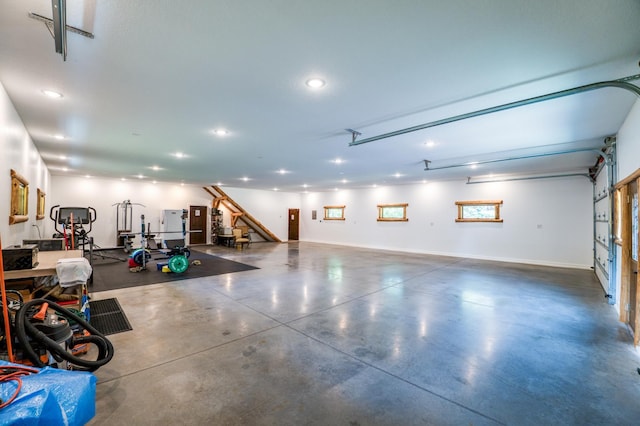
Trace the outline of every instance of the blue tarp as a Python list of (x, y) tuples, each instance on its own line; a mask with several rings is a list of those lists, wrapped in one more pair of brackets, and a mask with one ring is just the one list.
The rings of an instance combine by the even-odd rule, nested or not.
[[(85, 424), (95, 416), (95, 400), (96, 378), (93, 374), (86, 372), (59, 370), (49, 367), (39, 369), (39, 373), (22, 377), (22, 388), (17, 398), (8, 406), (0, 410), (0, 425), (67, 425), (72, 426)], [(5, 401), (11, 398), (16, 388), (16, 382), (1, 382), (0, 387), (0, 398)], [(24, 366), (13, 364), (0, 360), (0, 366)]]

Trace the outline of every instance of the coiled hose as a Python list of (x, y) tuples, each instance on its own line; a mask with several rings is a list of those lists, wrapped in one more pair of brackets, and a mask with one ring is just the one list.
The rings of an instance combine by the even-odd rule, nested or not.
[[(94, 371), (106, 364), (112, 359), (114, 352), (113, 346), (107, 338), (84, 319), (79, 317), (65, 308), (51, 301), (44, 299), (34, 299), (23, 304), (16, 315), (15, 324), (16, 335), (22, 347), (25, 354), (34, 365), (40, 368), (46, 366), (40, 359), (31, 344), (29, 337), (44, 346), (51, 354), (67, 361), (75, 366), (74, 370), (85, 371)], [(66, 350), (58, 343), (36, 328), (27, 317), (27, 313), (32, 306), (44, 304), (48, 303), (49, 307), (66, 318), (71, 319), (90, 332), (90, 335), (77, 338), (71, 336), (70, 348), (83, 344), (92, 343), (98, 348), (98, 355), (96, 360), (87, 360), (73, 355)]]

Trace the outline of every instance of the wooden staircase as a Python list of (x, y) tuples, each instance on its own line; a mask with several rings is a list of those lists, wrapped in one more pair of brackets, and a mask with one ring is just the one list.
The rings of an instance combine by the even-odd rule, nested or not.
[(231, 212), (231, 226), (235, 227), (238, 220), (240, 220), (256, 233), (262, 237), (265, 241), (280, 242), (282, 241), (254, 217), (243, 209), (240, 205), (228, 196), (219, 186), (211, 185), (211, 188), (207, 187), (202, 188), (213, 197), (212, 208), (218, 209), (221, 203)]

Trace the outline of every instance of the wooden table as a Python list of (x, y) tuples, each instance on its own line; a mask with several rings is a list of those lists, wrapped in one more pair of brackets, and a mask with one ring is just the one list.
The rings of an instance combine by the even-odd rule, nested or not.
[(56, 268), (57, 260), (69, 258), (79, 258), (83, 257), (82, 250), (63, 250), (61, 251), (42, 251), (38, 252), (38, 264), (35, 268), (18, 270), (4, 271), (5, 280), (14, 279), (39, 277), (57, 275)]
[(218, 244), (223, 245), (230, 247), (232, 246), (235, 239), (234, 235), (232, 234), (221, 234), (217, 235), (218, 240)]

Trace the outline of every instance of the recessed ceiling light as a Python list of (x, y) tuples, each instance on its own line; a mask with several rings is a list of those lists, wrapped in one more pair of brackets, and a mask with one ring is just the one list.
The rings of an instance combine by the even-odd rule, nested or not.
[(55, 136), (54, 134), (54, 138), (58, 140), (63, 140), (64, 138), (64, 136), (60, 134), (56, 134)]
[(58, 99), (63, 97), (64, 96), (60, 93), (55, 91), (49, 90), (45, 90), (41, 91), (48, 97)]
[(60, 154), (59, 159), (64, 160), (68, 159), (67, 158), (67, 156), (65, 155), (61, 155)]
[(308, 80), (307, 79), (306, 84), (307, 86), (313, 89), (318, 89), (323, 87), (327, 84), (326, 83), (325, 81), (319, 78), (312, 78)]
[(223, 129), (217, 129), (213, 131), (214, 134), (218, 136), (224, 136), (229, 134), (229, 132), (227, 130)]
[(304, 187), (302, 188), (308, 188), (308, 186), (310, 185), (306, 184), (301, 185)]
[(141, 174), (139, 174), (137, 175), (138, 179), (143, 179), (145, 176)]
[(64, 167), (63, 166), (62, 171), (67, 172), (68, 170), (68, 168)]
[(245, 182), (249, 181), (250, 179), (248, 177), (244, 177), (240, 179), (243, 180)]
[(149, 168), (153, 169), (151, 170), (158, 171), (162, 169), (159, 167), (160, 166), (154, 165)]
[(288, 171), (284, 169), (281, 169), (276, 172), (283, 175), (289, 173)]
[(396, 178), (400, 178), (402, 175), (399, 173), (395, 173), (393, 176)]
[(152, 181), (153, 184), (157, 184), (157, 181), (153, 180), (155, 181)]
[(126, 181), (126, 178), (122, 177), (121, 180), (122, 181)]
[(274, 186), (273, 191), (278, 191), (278, 189), (279, 188), (275, 187)]
[(344, 185), (345, 184), (348, 182), (346, 179), (342, 179), (341, 181)]
[(342, 164), (344, 160), (341, 159), (341, 158), (337, 158), (332, 161), (336, 164)]
[(89, 175), (85, 175), (86, 178), (91, 178), (91, 176)]
[(435, 142), (431, 140), (430, 140), (426, 142), (425, 145), (430, 148), (435, 146)]
[(185, 156), (185, 154), (181, 152), (177, 152), (173, 154), (176, 158), (184, 158)]

